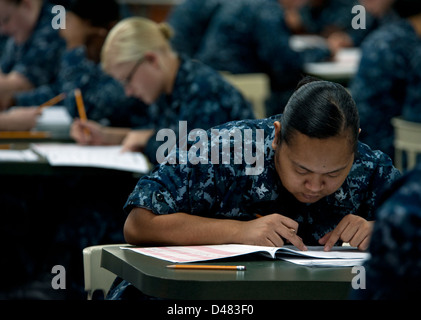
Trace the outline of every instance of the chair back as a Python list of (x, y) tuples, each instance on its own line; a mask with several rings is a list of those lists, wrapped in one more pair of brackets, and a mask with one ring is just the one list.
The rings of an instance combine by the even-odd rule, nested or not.
[[(395, 165), (401, 172), (406, 171), (411, 169), (416, 166), (417, 161), (417, 157), (421, 152), (421, 123), (413, 122), (405, 120), (400, 117), (394, 117), (391, 121), (394, 128), (394, 136), (395, 158)], [(406, 153), (406, 165), (404, 165), (403, 156), (404, 153)]]

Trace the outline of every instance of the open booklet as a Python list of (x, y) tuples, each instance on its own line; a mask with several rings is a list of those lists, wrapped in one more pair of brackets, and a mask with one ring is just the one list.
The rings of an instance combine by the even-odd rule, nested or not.
[(121, 247), (141, 254), (176, 263), (183, 263), (205, 261), (239, 256), (254, 253), (258, 253), (274, 259), (280, 259), (301, 265), (314, 266), (353, 266), (360, 265), (369, 257), (368, 253), (359, 251), (358, 249), (350, 247), (333, 247), (330, 252), (325, 252), (322, 246), (309, 246), (307, 251), (302, 251), (293, 246), (275, 247), (257, 246), (233, 244), (227, 244), (223, 245), (184, 246), (150, 247)]

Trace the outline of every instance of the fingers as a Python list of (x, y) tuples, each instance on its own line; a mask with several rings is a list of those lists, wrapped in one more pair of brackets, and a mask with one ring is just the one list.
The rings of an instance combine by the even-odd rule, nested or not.
[(330, 251), (331, 249), (339, 239), (345, 242), (349, 242), (350, 246), (357, 247), (361, 250), (366, 250), (368, 247), (372, 230), (373, 222), (367, 221), (361, 217), (350, 214), (341, 220), (334, 230), (328, 233), (319, 240), (320, 244), (325, 246), (324, 249), (326, 251)]
[(83, 122), (79, 119), (75, 119), (75, 120), (72, 125), (70, 133), (71, 137), (77, 142), (84, 145), (89, 144), (91, 136), (85, 134), (86, 130), (88, 130), (88, 126)]
[(299, 249), (304, 251), (308, 249), (304, 244), (302, 240), (297, 234), (298, 227), (298, 223), (288, 217), (282, 216), (278, 214), (273, 214), (260, 219), (265, 219), (272, 225), (272, 232), (267, 232), (266, 235), (267, 240), (274, 246), (280, 247), (284, 245), (285, 242), (289, 242), (295, 246)]

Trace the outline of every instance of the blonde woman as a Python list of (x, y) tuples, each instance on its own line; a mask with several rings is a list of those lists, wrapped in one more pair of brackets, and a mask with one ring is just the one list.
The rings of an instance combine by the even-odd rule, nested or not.
[[(172, 35), (172, 29), (166, 24), (159, 24), (144, 18), (137, 17), (126, 19), (117, 24), (110, 32), (105, 42), (101, 57), (103, 69), (124, 85), (126, 95), (136, 97), (149, 105), (150, 126), (136, 130), (105, 127), (91, 121), (83, 122), (76, 120), (71, 131), (72, 137), (81, 144), (122, 144), (124, 150), (143, 151), (152, 163), (156, 163), (156, 152), (162, 142), (156, 141), (155, 136), (157, 131), (164, 128), (173, 130), (178, 135), (179, 121), (187, 121), (187, 132), (195, 128), (208, 129), (213, 126), (234, 120), (255, 118), (251, 106), (239, 92), (222, 78), (218, 72), (198, 62), (179, 55), (170, 47), (169, 40)], [(84, 134), (85, 127), (91, 132), (88, 136)]]

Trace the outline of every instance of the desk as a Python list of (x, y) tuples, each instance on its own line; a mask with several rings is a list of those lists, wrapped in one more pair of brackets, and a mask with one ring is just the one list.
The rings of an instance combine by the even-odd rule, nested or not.
[[(230, 271), (194, 270), (179, 270), (167, 269), (166, 265), (171, 263), (117, 247), (103, 248), (101, 266), (133, 284), (137, 288), (147, 295), (170, 299), (219, 300), (223, 299), (238, 300), (311, 299), (347, 299), (351, 286), (351, 280), (355, 276), (348, 267), (342, 268), (323, 268), (298, 266), (288, 262), (277, 260), (268, 260), (262, 257), (251, 256), (239, 257), (234, 260), (230, 259), (230, 264), (245, 265), (248, 270), (235, 272)], [(226, 260), (222, 262), (211, 261), (203, 264), (227, 264)]]
[(334, 81), (342, 84), (347, 85), (352, 78), (354, 77), (358, 70), (359, 64), (361, 57), (361, 50), (358, 48), (341, 49), (332, 61), (326, 62), (322, 62), (306, 63), (304, 66), (304, 72), (310, 75), (312, 75), (328, 81)]
[[(0, 176), (29, 176), (33, 175), (52, 176), (67, 176), (67, 177), (76, 175), (92, 177), (93, 176), (105, 176), (112, 179), (114, 177), (132, 177), (135, 179), (139, 179), (143, 174), (132, 172), (113, 169), (108, 169), (92, 167), (66, 166), (51, 166), (44, 157), (37, 155), (37, 161), (24, 161), (20, 162), (16, 161), (0, 161)], [(26, 142), (16, 142), (10, 144), (10, 150), (24, 150), (30, 148), (30, 143)], [(65, 141), (69, 143), (73, 141)]]

